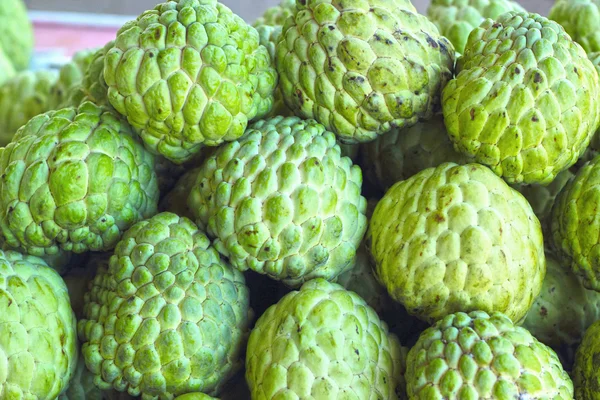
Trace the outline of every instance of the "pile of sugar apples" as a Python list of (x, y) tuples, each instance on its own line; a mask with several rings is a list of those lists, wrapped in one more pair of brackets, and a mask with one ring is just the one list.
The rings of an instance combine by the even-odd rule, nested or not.
[(0, 11), (0, 400), (85, 399), (201, 400), (578, 399), (600, 398), (600, 0), (557, 0), (548, 16), (537, 15), (511, 0), (432, 0), (425, 17), (407, 0), (285, 0), (250, 24), (216, 0), (167, 0), (124, 25), (109, 44), (79, 52), (59, 70), (28, 70), (35, 40), (23, 0), (1, 0)]

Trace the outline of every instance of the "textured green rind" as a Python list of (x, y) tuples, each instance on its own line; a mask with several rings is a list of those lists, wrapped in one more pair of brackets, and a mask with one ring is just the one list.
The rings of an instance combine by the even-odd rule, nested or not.
[(554, 246), (561, 251), (561, 255), (577, 276), (581, 277), (586, 288), (600, 291), (600, 222), (597, 209), (600, 205), (600, 157), (597, 156), (581, 168), (573, 179), (567, 184), (560, 194), (553, 209), (551, 228)]
[(250, 120), (263, 117), (271, 111), (277, 76), (266, 47), (260, 45), (258, 33), (229, 9), (215, 0), (180, 0), (158, 4), (155, 9), (144, 12), (137, 20), (129, 22), (119, 30), (114, 46), (105, 56), (104, 78), (108, 86), (108, 99), (118, 112), (125, 116), (143, 140), (148, 149), (177, 163), (187, 161), (200, 150), (201, 145), (216, 146), (223, 142), (236, 140), (242, 136)]
[(50, 255), (58, 253), (60, 249), (77, 253), (112, 250), (124, 231), (140, 220), (156, 214), (158, 199), (157, 179), (154, 170), (154, 157), (127, 132), (127, 127), (115, 116), (105, 109), (88, 102), (79, 107), (49, 112), (34, 118), (17, 132), (12, 142), (0, 150), (0, 231), (6, 244), (14, 248), (20, 248), (32, 255)]
[(105, 398), (102, 390), (95, 386), (94, 381), (94, 376), (87, 368), (83, 356), (80, 355), (75, 372), (69, 383), (68, 389), (58, 397), (58, 400), (104, 400)]
[(76, 103), (73, 98), (73, 91), (80, 88), (84, 75), (92, 61), (97, 49), (87, 49), (75, 53), (71, 61), (61, 67), (57, 81), (50, 91), (50, 109), (54, 110), (58, 110), (62, 108), (73, 106), (78, 106), (82, 102)]
[(600, 1), (596, 0), (556, 0), (549, 13), (548, 18), (554, 20), (564, 27), (565, 31), (588, 52), (600, 51), (600, 31), (597, 26), (600, 22)]
[(264, 14), (254, 22), (253, 26), (256, 27), (267, 25), (272, 26), (282, 26), (288, 18), (294, 14), (296, 5), (296, 0), (282, 0), (278, 6), (272, 7), (266, 10)]
[(13, 65), (8, 58), (8, 57), (4, 52), (0, 46), (0, 86), (6, 81), (10, 79), (15, 76), (16, 72)]
[(434, 24), (418, 13), (408, 0), (364, 0), (356, 1), (308, 0), (297, 3), (297, 12), (293, 18), (287, 18), (277, 49), (277, 68), (280, 73), (280, 85), (286, 103), (295, 114), (304, 118), (314, 118), (335, 134), (345, 143), (368, 142), (396, 127), (403, 127), (415, 124), (418, 120), (431, 118), (440, 105), (440, 91), (453, 74), (455, 52), (450, 42), (441, 36)]
[(70, 102), (75, 103), (77, 99), (81, 102), (90, 101), (96, 104), (112, 108), (108, 100), (108, 87), (104, 78), (104, 65), (106, 55), (110, 49), (114, 47), (114, 41), (111, 41), (95, 52), (91, 59), (87, 69), (84, 72), (79, 90)]
[(215, 398), (207, 395), (203, 393), (189, 393), (176, 397), (175, 400), (219, 400)]
[(538, 340), (551, 347), (557, 352), (565, 367), (571, 369), (575, 352), (581, 341), (586, 330), (591, 324), (600, 319), (600, 293), (585, 289), (580, 281), (567, 266), (563, 265), (547, 252), (547, 272), (540, 296), (536, 299), (522, 326), (531, 332)]
[(438, 27), (440, 34), (448, 38), (451, 42), (458, 53), (463, 53), (466, 44), (470, 33), (477, 27), (487, 18), (494, 20), (498, 18), (503, 13), (511, 11), (518, 11), (525, 12), (524, 8), (520, 6), (517, 2), (508, 0), (432, 0), (427, 12), (428, 18)]
[(405, 367), (404, 353), (396, 337), (388, 332), (387, 326), (367, 304), (358, 295), (339, 286), (321, 279), (316, 279), (304, 284), (299, 291), (293, 291), (267, 310), (260, 318), (250, 336), (246, 358), (246, 377), (253, 399), (259, 400), (274, 399), (334, 399), (338, 398), (357, 399), (398, 399), (405, 390), (402, 377)]
[(27, 123), (30, 119), (51, 109), (50, 104), (50, 92), (58, 77), (57, 71), (25, 71), (19, 73), (0, 86), (0, 146), (6, 146), (12, 139), (17, 130)]
[(458, 313), (449, 315), (422, 333), (417, 343), (408, 353), (406, 379), (409, 398), (426, 400), (441, 399), (455, 400), (472, 399), (496, 399), (500, 400), (519, 399), (573, 399), (573, 384), (553, 350), (541, 343), (525, 329), (514, 325), (510, 318), (500, 313), (489, 314), (479, 311), (468, 314)]
[(0, 251), (0, 321), (0, 398), (5, 399), (29, 399), (33, 400), (54, 399), (64, 390), (75, 371), (78, 356), (77, 347), (76, 320), (70, 305), (67, 289), (60, 276), (41, 259), (11, 251)]
[(575, 387), (575, 395), (577, 400), (600, 400), (600, 321), (596, 321), (586, 331), (581, 344), (577, 350), (575, 363), (573, 373), (573, 379)]
[(23, 0), (2, 0), (0, 7), (0, 46), (17, 71), (25, 70), (29, 65), (34, 49), (34, 34), (32, 25), (29, 19), (26, 6)]
[(100, 268), (85, 298), (84, 312), (85, 318), (78, 322), (78, 332), (87, 366), (95, 376), (95, 384), (102, 389), (115, 389), (136, 396), (141, 394), (143, 399), (170, 398), (194, 391), (201, 391), (211, 395), (218, 394), (224, 383), (242, 367), (241, 357), (250, 324), (249, 295), (243, 275), (222, 260), (207, 238), (191, 220), (169, 213), (162, 213), (138, 223), (125, 233), (110, 260), (108, 269)]
[(360, 168), (352, 164), (350, 158), (342, 157), (334, 135), (314, 120), (304, 121), (296, 117), (277, 117), (255, 123), (240, 141), (225, 144), (203, 163), (188, 200), (188, 204), (200, 227), (206, 230), (218, 251), (230, 260), (233, 266), (243, 271), (250, 269), (282, 281), (292, 287), (297, 287), (306, 281), (319, 277), (332, 280), (352, 266), (359, 246), (367, 227), (366, 210), (367, 200), (361, 196), (362, 176)]
[(495, 21), (488, 19), (471, 33), (456, 78), (449, 82), (443, 92), (443, 111), (448, 133), (456, 149), (474, 161), (488, 166), (497, 174), (510, 183), (550, 183), (558, 173), (574, 164), (586, 149), (598, 125), (600, 106), (598, 73), (580, 46), (571, 40), (560, 25), (536, 14), (510, 12), (502, 15)]
[(458, 164), (467, 163), (467, 158), (454, 150), (447, 134), (442, 114), (436, 114), (431, 120), (420, 122), (411, 127), (402, 129), (394, 129), (362, 147), (364, 148), (362, 163), (363, 170), (366, 178), (384, 192), (397, 182), (406, 179), (427, 168), (434, 167), (446, 162), (454, 162)]
[(546, 269), (543, 240), (540, 223), (525, 198), (484, 166), (477, 164), (457, 165), (450, 162), (434, 168), (429, 168), (393, 186), (378, 204), (375, 210), (366, 239), (375, 261), (378, 279), (384, 284), (392, 297), (403, 304), (409, 313), (431, 323), (457, 311), (468, 312), (478, 310), (504, 313), (515, 322), (521, 321), (540, 292)]

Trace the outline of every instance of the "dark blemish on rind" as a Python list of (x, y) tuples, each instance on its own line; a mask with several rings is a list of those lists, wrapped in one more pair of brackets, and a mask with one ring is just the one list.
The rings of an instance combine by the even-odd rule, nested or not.
[(517, 75), (521, 73), (519, 72), (521, 72), (519, 68), (515, 68), (514, 72), (516, 73), (514, 74), (518, 74)]
[(158, 40), (160, 38), (161, 34), (160, 30), (158, 29), (156, 29), (155, 32), (155, 40)]
[(534, 122), (538, 122), (539, 120), (537, 116), (535, 115), (534, 115), (531, 120)]
[(335, 30), (335, 26), (334, 25), (330, 25), (329, 24), (328, 29), (331, 31)]
[(501, 27), (502, 25), (499, 23), (495, 23), (491, 26), (496, 29)]
[(298, 100), (302, 106), (304, 104), (304, 100), (302, 94), (302, 93), (298, 88), (296, 91), (296, 95), (298, 99)]
[(375, 34), (374, 37), (376, 41), (381, 41), (381, 37), (377, 34)]
[(385, 42), (387, 45), (392, 45), (393, 43), (390, 39), (386, 39)]
[(542, 306), (540, 310), (540, 314), (545, 317), (546, 315), (547, 317), (548, 312), (546, 308)]
[(538, 83), (542, 82), (542, 77), (537, 71), (534, 76), (534, 83)]
[(426, 36), (426, 40), (429, 45), (433, 48), (437, 48), (439, 47), (438, 44), (431, 36), (427, 35)]
[(265, 247), (264, 251), (265, 250), (267, 252), (271, 251), (270, 250), (270, 247)]
[(356, 349), (354, 351), (356, 355), (359, 355), (359, 351), (360, 350)]
[(471, 120), (474, 120), (475, 118), (475, 111), (476, 110), (472, 109), (471, 108), (470, 113)]
[(149, 53), (149, 57), (152, 58), (154, 57), (154, 53)]

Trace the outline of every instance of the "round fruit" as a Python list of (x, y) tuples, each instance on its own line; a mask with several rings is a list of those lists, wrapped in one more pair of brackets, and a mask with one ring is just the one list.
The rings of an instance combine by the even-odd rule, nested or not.
[(34, 36), (33, 27), (30, 21), (26, 5), (23, 0), (3, 0), (0, 4), (0, 47), (4, 52), (13, 65), (15, 70), (20, 71), (28, 68), (34, 49)]
[(600, 392), (598, 389), (600, 386), (600, 341), (597, 339), (600, 338), (600, 321), (596, 321), (586, 331), (581, 344), (577, 350), (575, 363), (573, 373), (573, 379), (575, 386), (575, 398), (578, 400), (596, 400), (600, 399)]
[(254, 124), (244, 137), (237, 141), (223, 145), (202, 165), (188, 200), (188, 204), (198, 223), (214, 241), (215, 247), (237, 268), (243, 271), (250, 269), (282, 281), (289, 286), (298, 287), (304, 282), (317, 277), (333, 280), (353, 265), (357, 249), (367, 228), (366, 211), (367, 200), (361, 196), (362, 175), (359, 167), (353, 165), (349, 158), (342, 157), (334, 135), (314, 120), (302, 120), (296, 117), (277, 117)]
[(573, 399), (573, 383), (562, 367), (554, 351), (540, 342), (525, 329), (514, 325), (510, 318), (500, 313), (489, 314), (479, 311), (468, 314), (460, 313), (448, 315), (433, 326), (422, 333), (417, 343), (408, 353), (406, 379), (409, 399), (542, 399), (569, 400)]
[(286, 19), (277, 49), (276, 65), (280, 75), (280, 84), (286, 103), (295, 114), (304, 118), (314, 118), (346, 143), (368, 142), (392, 129), (413, 125), (420, 119), (429, 119), (439, 107), (441, 90), (452, 77), (455, 51), (449, 41), (440, 35), (435, 25), (417, 12), (409, 0), (364, 0), (356, 1), (305, 0), (297, 2), (295, 17)]
[(280, 26), (284, 24), (287, 19), (295, 13), (296, 0), (282, 0), (278, 6), (272, 7), (266, 10), (262, 17), (258, 18), (252, 26), (256, 27), (263, 25), (275, 26), (279, 25)]
[(225, 141), (233, 141), (242, 136), (250, 120), (264, 116), (272, 109), (273, 94), (277, 81), (277, 74), (272, 65), (267, 49), (260, 45), (258, 33), (228, 8), (214, 0), (179, 0), (161, 3), (152, 10), (144, 12), (138, 19), (124, 25), (119, 31), (113, 48), (105, 56), (104, 78), (109, 88), (108, 99), (118, 112), (125, 116), (150, 150), (176, 163), (187, 161), (204, 145), (215, 146)]
[(258, 320), (249, 340), (246, 358), (246, 377), (253, 399), (309, 399), (334, 399), (338, 398), (359, 399), (396, 399), (404, 390), (402, 376), (405, 366), (403, 352), (395, 336), (388, 333), (388, 327), (358, 295), (339, 286), (321, 279), (316, 279), (304, 284), (301, 288), (286, 295), (275, 305), (271, 306)]
[(573, 165), (587, 148), (600, 120), (600, 85), (597, 71), (581, 47), (571, 40), (560, 25), (536, 14), (508, 12), (494, 20), (488, 19), (471, 33), (455, 79), (449, 82), (443, 92), (443, 112), (449, 135), (456, 149), (474, 161), (488, 166), (497, 174), (510, 183), (535, 183), (548, 184), (562, 171)]
[(588, 52), (600, 51), (600, 31), (597, 26), (600, 22), (600, 1), (596, 0), (556, 0), (549, 13), (548, 18), (554, 20), (564, 27), (565, 31)]
[(371, 220), (367, 241), (376, 263), (377, 276), (393, 298), (405, 305), (409, 313), (431, 323), (457, 311), (469, 311), (503, 312), (515, 322), (522, 320), (540, 292), (546, 269), (543, 241), (540, 224), (524, 197), (485, 167), (478, 164), (457, 165), (452, 163), (446, 163), (434, 168), (429, 168), (393, 186), (378, 204)]

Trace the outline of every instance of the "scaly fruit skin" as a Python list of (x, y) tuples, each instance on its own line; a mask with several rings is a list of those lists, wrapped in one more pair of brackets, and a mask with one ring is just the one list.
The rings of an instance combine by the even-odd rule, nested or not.
[(280, 83), (286, 103), (298, 116), (315, 119), (337, 135), (345, 143), (368, 142), (396, 127), (403, 127), (415, 124), (418, 120), (431, 118), (440, 102), (439, 93), (453, 74), (455, 52), (449, 41), (440, 35), (435, 25), (419, 14), (409, 0), (364, 0), (356, 2), (343, 2), (328, 0), (307, 0), (298, 3), (296, 16), (287, 19), (277, 49), (277, 68), (280, 73)]
[(596, 400), (600, 399), (600, 339), (600, 321), (596, 321), (586, 331), (581, 344), (577, 350), (575, 363), (573, 373), (573, 379), (575, 387), (575, 398), (578, 400)]
[(564, 27), (565, 31), (588, 52), (600, 51), (600, 32), (597, 27), (600, 22), (600, 1), (596, 0), (556, 0), (549, 13), (548, 18), (555, 21)]
[(454, 150), (448, 137), (442, 114), (436, 114), (431, 120), (420, 122), (411, 127), (402, 129), (395, 129), (379, 137), (375, 140), (363, 146), (364, 150), (362, 164), (367, 179), (384, 192), (397, 182), (406, 179), (427, 168), (434, 167), (446, 162), (454, 162), (458, 164), (467, 163), (467, 158)]
[(563, 170), (573, 165), (586, 149), (598, 125), (600, 106), (600, 87), (598, 74), (582, 48), (571, 39), (560, 25), (536, 14), (509, 12), (502, 15), (495, 21), (487, 19), (470, 34), (456, 79), (448, 83), (443, 92), (443, 111), (448, 133), (456, 149), (474, 161), (486, 165), (509, 183), (535, 183), (548, 184)]
[(484, 166), (477, 164), (457, 165), (453, 163), (446, 163), (434, 168), (429, 168), (393, 186), (378, 204), (371, 220), (367, 243), (374, 257), (378, 279), (385, 285), (392, 298), (404, 304), (409, 313), (429, 322), (438, 320), (449, 314), (460, 311), (468, 312), (478, 310), (504, 313), (515, 322), (521, 321), (540, 292), (546, 269), (544, 247), (540, 223), (525, 198)]
[(92, 251), (107, 251), (113, 249), (124, 231), (140, 220), (156, 214), (158, 198), (157, 178), (154, 169), (154, 157), (128, 133), (127, 128), (117, 117), (103, 108), (88, 102), (79, 107), (49, 112), (36, 117), (18, 131), (11, 143), (0, 150), (0, 230), (6, 244), (38, 256), (56, 254), (60, 249), (77, 253)]
[(254, 23), (253, 26), (256, 27), (267, 25), (272, 26), (283, 26), (287, 19), (295, 13), (296, 9), (296, 0), (282, 0), (278, 6), (272, 7), (266, 10), (262, 17), (258, 18)]
[(577, 276), (581, 277), (586, 288), (600, 291), (600, 240), (598, 233), (600, 226), (597, 209), (600, 205), (600, 157), (597, 156), (581, 168), (576, 175), (564, 188), (557, 199), (553, 209), (551, 229), (555, 248), (561, 251), (561, 255)]
[(459, 313), (449, 315), (422, 333), (418, 341), (408, 354), (406, 378), (409, 399), (447, 399), (451, 400), (466, 399), (538, 399), (573, 400), (573, 383), (562, 367), (554, 351), (540, 342), (525, 329), (514, 325), (510, 318), (500, 313), (488, 314), (480, 310), (469, 314)]
[(58, 398), (58, 400), (104, 400), (105, 398), (102, 390), (95, 386), (94, 381), (94, 376), (86, 367), (84, 358), (80, 355), (77, 364), (75, 372), (69, 383), (67, 390), (62, 393)]
[(3, 0), (0, 6), (0, 46), (17, 71), (25, 70), (29, 65), (33, 53), (34, 45), (34, 37), (33, 28), (29, 18), (26, 6), (23, 0)]
[(0, 363), (2, 371), (0, 375), (0, 396), (5, 399), (48, 400), (56, 399), (65, 388), (75, 371), (78, 356), (77, 345), (76, 320), (70, 305), (67, 289), (59, 275), (39, 258), (25, 255), (12, 251), (0, 251), (0, 349)]
[(0, 86), (6, 81), (10, 79), (15, 76), (16, 72), (13, 65), (4, 52), (0, 46)]
[(440, 34), (448, 38), (452, 43), (456, 52), (463, 53), (470, 33), (477, 27), (487, 18), (494, 20), (504, 13), (510, 11), (515, 11), (526, 12), (517, 2), (506, 0), (432, 0), (427, 12), (427, 16), (438, 27)]
[(221, 146), (202, 166), (188, 200), (188, 204), (201, 228), (206, 230), (218, 251), (230, 260), (233, 266), (243, 271), (250, 269), (282, 281), (290, 287), (297, 287), (306, 281), (319, 277), (332, 280), (353, 265), (357, 249), (367, 228), (366, 211), (367, 200), (361, 196), (362, 174), (359, 166), (354, 166), (349, 158), (341, 157), (335, 136), (314, 120), (302, 120), (296, 117), (277, 117), (255, 123), (241, 140)]
[(83, 76), (80, 89), (82, 93), (83, 101), (90, 101), (96, 104), (112, 108), (108, 100), (108, 87), (104, 78), (104, 69), (105, 57), (109, 50), (113, 48), (115, 43), (114, 41), (110, 41), (103, 47), (97, 50), (93, 56), (88, 67)]
[(250, 336), (246, 358), (246, 379), (254, 400), (302, 398), (301, 399), (396, 399), (404, 390), (402, 376), (405, 364), (401, 347), (395, 336), (389, 333), (387, 326), (367, 304), (356, 294), (339, 286), (319, 278), (304, 284), (299, 291), (291, 292), (270, 308), (260, 317)]
[(551, 255), (547, 253), (547, 272), (540, 295), (535, 301), (526, 318), (523, 327), (529, 330), (538, 340), (551, 347), (557, 352), (565, 367), (570, 369), (576, 349), (580, 343), (586, 330), (591, 324), (600, 319), (600, 293), (585, 289), (578, 277), (573, 274), (569, 267), (562, 264)]
[(277, 75), (266, 48), (260, 45), (258, 33), (228, 8), (214, 0), (181, 0), (162, 3), (122, 27), (118, 33), (114, 46), (105, 56), (104, 78), (109, 88), (108, 99), (118, 112), (125, 116), (150, 150), (177, 163), (185, 162), (198, 152), (201, 145), (216, 146), (223, 142), (236, 140), (244, 134), (249, 120), (266, 115), (272, 109), (274, 89), (277, 83)]
[(82, 103), (72, 104), (72, 94), (73, 90), (79, 89), (85, 73), (90, 65), (97, 50), (95, 49), (85, 49), (74, 54), (72, 60), (60, 68), (58, 80), (52, 88), (50, 94), (50, 109), (57, 110), (71, 106), (78, 106)]
[(12, 139), (17, 130), (27, 123), (30, 119), (51, 109), (50, 104), (50, 92), (58, 77), (57, 71), (42, 71), (24, 71), (19, 73), (9, 80), (0, 86), (0, 146), (6, 146)]
[(193, 391), (201, 391), (211, 395), (217, 394), (225, 382), (241, 368), (241, 355), (250, 324), (249, 295), (243, 275), (222, 260), (207, 238), (191, 220), (169, 213), (162, 213), (138, 223), (125, 233), (110, 260), (108, 270), (100, 268), (85, 299), (84, 318), (79, 321), (78, 330), (87, 367), (96, 375), (94, 383), (102, 389), (113, 389), (135, 396), (142, 395), (142, 399), (171, 398)]

